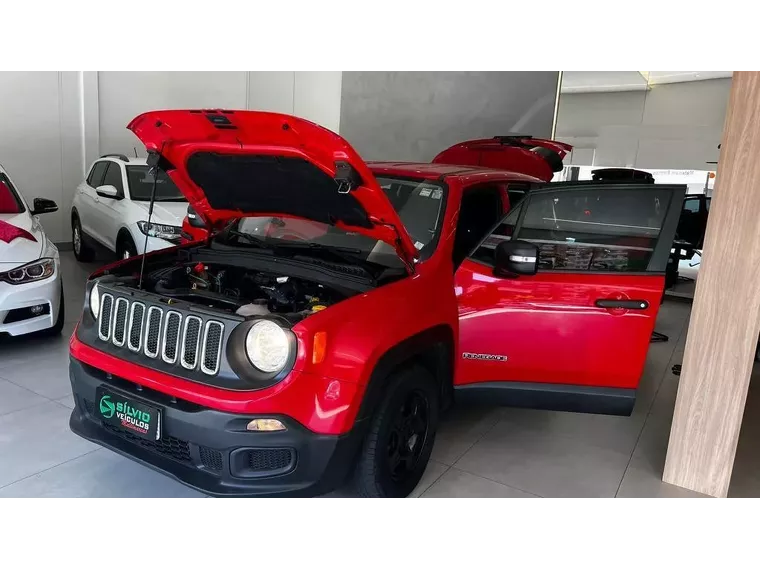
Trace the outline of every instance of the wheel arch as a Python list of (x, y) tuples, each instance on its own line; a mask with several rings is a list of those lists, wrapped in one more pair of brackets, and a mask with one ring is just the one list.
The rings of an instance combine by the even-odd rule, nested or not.
[(453, 389), (454, 361), (454, 333), (450, 326), (442, 324), (427, 329), (405, 339), (384, 352), (377, 361), (370, 374), (356, 421), (364, 421), (372, 416), (383, 395), (388, 377), (400, 367), (411, 365), (419, 365), (431, 373), (439, 384), (442, 406), (446, 406), (451, 400)]
[(136, 247), (136, 241), (130, 230), (127, 226), (121, 226), (117, 232), (115, 241), (114, 245), (118, 250), (118, 246), (124, 238), (129, 238)]

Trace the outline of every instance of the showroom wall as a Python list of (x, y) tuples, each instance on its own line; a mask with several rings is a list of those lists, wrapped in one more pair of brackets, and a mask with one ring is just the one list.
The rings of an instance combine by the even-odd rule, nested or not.
[(429, 161), (440, 151), (457, 142), (468, 139), (515, 133), (549, 137), (552, 130), (559, 72), (344, 72), (340, 110), (340, 132), (364, 158), (375, 160), (412, 160)]
[[(34, 197), (45, 197), (55, 200), (63, 210), (72, 193), (63, 189), (76, 185), (81, 177), (81, 148), (79, 126), (79, 87), (76, 73), (41, 72), (1, 72), (0, 77), (0, 162), (31, 206)], [(44, 225), (53, 240), (60, 240), (63, 236), (63, 212), (42, 216)]]
[(124, 127), (132, 118), (145, 110), (165, 108), (222, 108), (263, 110), (290, 113), (309, 119), (335, 131), (339, 129), (341, 72), (242, 72), (98, 72), (98, 88), (100, 147), (101, 152), (130, 152), (139, 141)]
[(717, 160), (731, 81), (727, 78), (654, 85), (647, 91), (605, 92), (561, 94), (556, 129), (556, 138), (572, 144), (577, 148), (569, 163), (581, 165), (637, 167), (647, 169), (659, 168), (708, 170), (715, 167), (705, 163)]
[(10, 173), (20, 190), (30, 202), (35, 197), (47, 197), (58, 202), (59, 212), (40, 217), (51, 239), (59, 243), (70, 241), (69, 214), (75, 188), (80, 183), (89, 164), (103, 153), (118, 152), (132, 155), (135, 147), (143, 155), (138, 141), (125, 127), (131, 118), (143, 111), (159, 108), (220, 107), (259, 109), (297, 114), (338, 131), (340, 115), (341, 72), (243, 72), (0, 72), (0, 162)]

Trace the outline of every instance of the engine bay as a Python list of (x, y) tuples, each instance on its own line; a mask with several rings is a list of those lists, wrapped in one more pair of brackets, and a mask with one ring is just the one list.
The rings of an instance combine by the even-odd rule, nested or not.
[(184, 300), (220, 310), (232, 312), (245, 317), (278, 314), (294, 323), (349, 296), (321, 284), (303, 279), (251, 270), (236, 266), (191, 262), (163, 268), (146, 274), (143, 287), (147, 290), (166, 297)]

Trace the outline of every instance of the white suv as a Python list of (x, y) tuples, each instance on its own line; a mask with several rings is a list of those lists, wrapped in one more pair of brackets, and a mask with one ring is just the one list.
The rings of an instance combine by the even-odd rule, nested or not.
[(148, 252), (173, 246), (179, 243), (182, 221), (187, 212), (187, 201), (173, 182), (164, 172), (159, 170), (155, 193), (155, 202), (150, 226), (147, 222), (150, 200), (154, 182), (153, 172), (144, 159), (109, 154), (102, 157), (92, 165), (86, 180), (79, 185), (73, 199), (71, 215), (72, 241), (76, 258), (81, 261), (92, 260), (95, 245), (100, 244), (122, 258), (127, 258), (144, 251)]

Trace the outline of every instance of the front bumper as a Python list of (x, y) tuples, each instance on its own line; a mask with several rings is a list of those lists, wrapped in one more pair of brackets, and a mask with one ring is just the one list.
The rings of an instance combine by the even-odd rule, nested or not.
[[(18, 336), (50, 328), (56, 323), (60, 307), (62, 290), (60, 268), (57, 262), (55, 272), (51, 277), (41, 281), (18, 285), (0, 282), (0, 334), (6, 333), (12, 336)], [(48, 313), (43, 315), (9, 323), (4, 323), (11, 310), (29, 307), (42, 304), (49, 305)]]
[[(70, 420), (71, 430), (82, 437), (112, 450), (207, 494), (218, 496), (311, 496), (323, 494), (339, 488), (345, 483), (361, 439), (356, 433), (339, 436), (315, 434), (286, 416), (272, 414), (287, 426), (287, 431), (267, 433), (247, 432), (244, 426), (258, 415), (241, 415), (218, 411), (171, 397), (116, 377), (71, 358), (70, 363), (70, 377), (75, 404)], [(147, 441), (101, 423), (95, 416), (96, 390), (100, 385), (162, 410), (162, 437), (160, 441)]]

